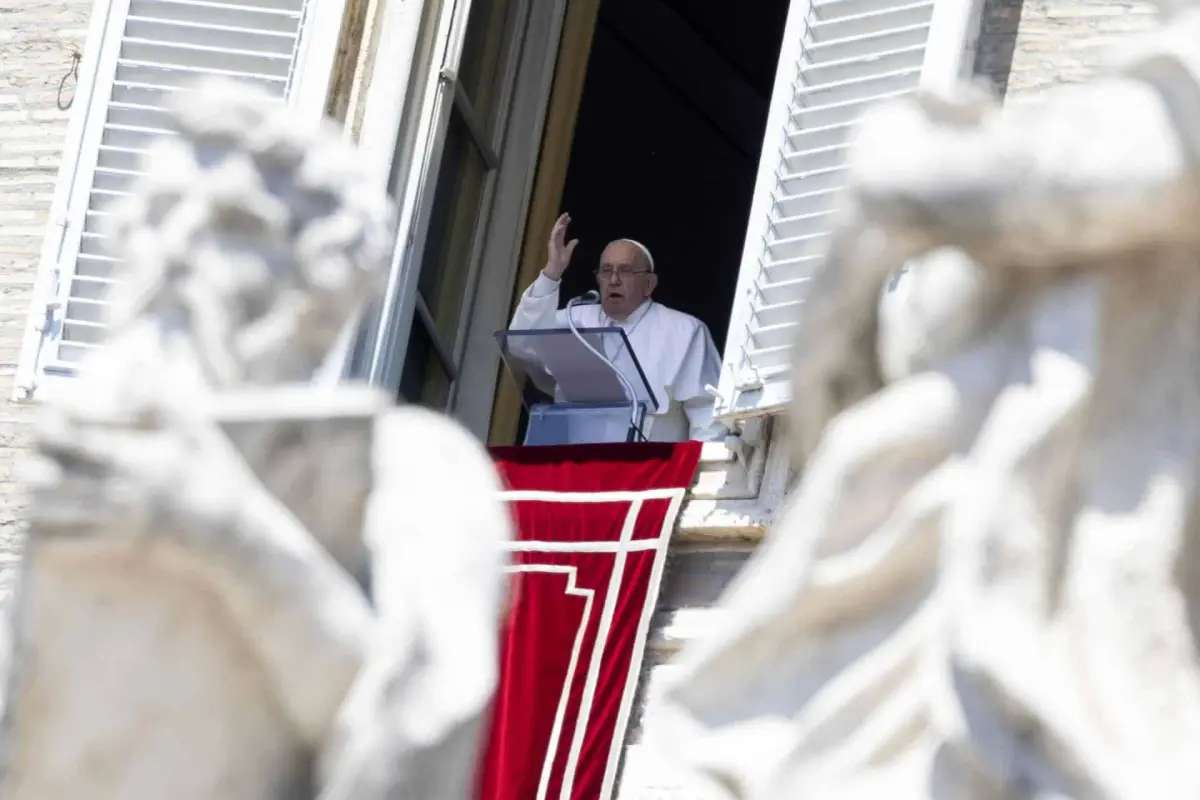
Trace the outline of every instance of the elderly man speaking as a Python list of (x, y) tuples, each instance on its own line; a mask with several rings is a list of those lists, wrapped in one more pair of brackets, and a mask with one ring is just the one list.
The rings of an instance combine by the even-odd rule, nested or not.
[[(657, 412), (648, 417), (647, 438), (658, 441), (720, 438), (725, 429), (712, 421), (713, 401), (705, 386), (717, 384), (721, 362), (707, 326), (698, 319), (655, 302), (651, 297), (658, 281), (652, 256), (645, 246), (631, 239), (618, 239), (606, 245), (595, 272), (601, 305), (578, 306), (569, 310), (577, 327), (618, 326), (623, 329), (653, 391), (658, 404)], [(566, 212), (558, 218), (551, 233), (547, 263), (533, 284), (523, 293), (510, 326), (514, 329), (557, 328), (568, 326), (567, 309), (558, 309), (560, 281), (579, 239), (566, 242), (566, 232), (572, 218)], [(631, 360), (621, 352), (610, 352), (605, 354), (630, 380), (637, 380)]]

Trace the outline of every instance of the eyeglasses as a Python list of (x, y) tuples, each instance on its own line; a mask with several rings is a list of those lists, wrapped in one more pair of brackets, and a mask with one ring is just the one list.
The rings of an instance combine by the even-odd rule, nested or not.
[(616, 268), (609, 266), (599, 267), (593, 270), (593, 274), (599, 279), (610, 280), (614, 275), (618, 276), (622, 280), (634, 275), (646, 274), (652, 270), (646, 269), (635, 269), (631, 267), (622, 265)]

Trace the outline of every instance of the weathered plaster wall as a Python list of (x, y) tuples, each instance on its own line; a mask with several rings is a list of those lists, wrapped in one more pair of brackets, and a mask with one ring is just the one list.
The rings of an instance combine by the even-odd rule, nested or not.
[[(58, 108), (60, 82), (71, 72), (74, 54), (83, 48), (92, 0), (0, 0), (0, 603), (8, 594), (14, 564), (20, 551), (24, 497), (14, 478), (14, 467), (21, 452), (26, 449), (32, 408), (11, 402), (13, 380), (56, 177), (69, 113)], [(74, 77), (66, 77), (61, 96), (64, 103), (73, 97)]]

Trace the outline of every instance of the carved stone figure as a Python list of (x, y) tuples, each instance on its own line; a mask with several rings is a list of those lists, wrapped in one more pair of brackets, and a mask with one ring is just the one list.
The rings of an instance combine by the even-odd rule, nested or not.
[[(715, 797), (1187, 798), (1200, 796), (1200, 402), (1200, 7), (1179, 2), (1164, 31), (1130, 51), (1108, 77), (1002, 111), (975, 100), (918, 99), (880, 108), (862, 123), (844, 223), (809, 300), (795, 371), (795, 415), (805, 472), (785, 514), (723, 600), (720, 628), (688, 650), (648, 721), (648, 734)], [(888, 294), (886, 276), (908, 260), (909, 268)]]
[(389, 203), (366, 187), (353, 153), (332, 130), (304, 129), (271, 101), (229, 85), (186, 92), (177, 114), (178, 133), (157, 144), (111, 234), (123, 259), (110, 341), (86, 367), (71, 395), (46, 409), (40, 428), (31, 537), (5, 648), (0, 795), (14, 799), (99, 798), (451, 798), (471, 795), (479, 725), (494, 686), (497, 628), (502, 598), (501, 545), (509, 530), (491, 465), (476, 442), (446, 419), (419, 410), (393, 407), (389, 398), (370, 389), (312, 383), (381, 272), (392, 245)]

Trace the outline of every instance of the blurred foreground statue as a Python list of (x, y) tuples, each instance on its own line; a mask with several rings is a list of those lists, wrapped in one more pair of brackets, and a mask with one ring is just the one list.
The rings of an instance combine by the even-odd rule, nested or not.
[[(983, 103), (920, 100), (881, 108), (862, 124), (846, 221), (808, 303), (795, 380), (795, 423), (806, 471), (788, 510), (723, 601), (720, 630), (688, 650), (648, 725), (648, 735), (719, 798), (1200, 798), (1200, 189), (1200, 8), (1180, 2), (1165, 29), (1126, 57), (1107, 78), (1045, 96), (1045, 103), (999, 111)], [(893, 295), (884, 290), (889, 271), (908, 262)]]
[(508, 525), (489, 460), (469, 436), (443, 418), (413, 409), (394, 409), (388, 397), (364, 388), (316, 387), (311, 380), (377, 279), (392, 247), (387, 200), (369, 190), (336, 131), (303, 131), (276, 105), (231, 86), (214, 86), (188, 95), (177, 116), (181, 136), (162, 139), (112, 233), (125, 260), (110, 343), (87, 365), (71, 400), (48, 407), (41, 426), (31, 534), (5, 660), (0, 796), (14, 800), (66, 799), (463, 798), (471, 796), (480, 719), (493, 691), (502, 590), (501, 547)]

